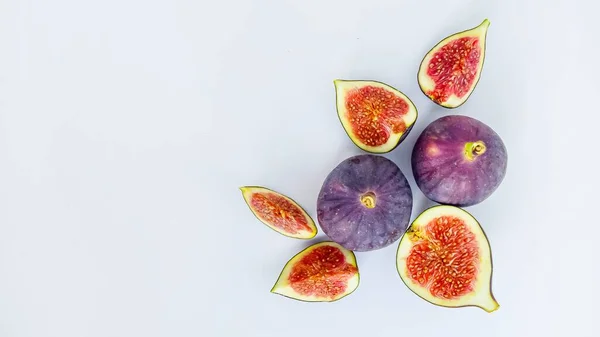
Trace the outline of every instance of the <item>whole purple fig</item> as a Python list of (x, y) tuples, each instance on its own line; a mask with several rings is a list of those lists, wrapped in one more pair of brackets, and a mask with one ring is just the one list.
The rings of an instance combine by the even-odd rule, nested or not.
[(324, 233), (331, 239), (347, 249), (355, 251), (367, 251), (379, 249), (389, 245), (398, 240), (405, 231), (409, 224), (413, 199), (411, 188), (405, 176), (394, 162), (382, 156), (369, 154), (364, 154), (351, 157), (343, 161), (329, 173), (323, 184), (317, 200), (317, 211), (318, 221)]
[(417, 185), (427, 198), (438, 203), (463, 207), (477, 204), (485, 200), (499, 187), (505, 176), (507, 168), (507, 150), (501, 138), (492, 128), (475, 118), (459, 115), (451, 115), (437, 119), (427, 126), (418, 138), (412, 153), (412, 169)]

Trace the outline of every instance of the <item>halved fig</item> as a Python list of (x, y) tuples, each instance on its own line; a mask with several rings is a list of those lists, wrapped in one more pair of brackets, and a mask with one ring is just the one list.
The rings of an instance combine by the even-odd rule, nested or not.
[(400, 241), (397, 252), (397, 269), (403, 282), (417, 295), (433, 304), (445, 307), (455, 307), (476, 306), (488, 312), (496, 311), (500, 307), (491, 290), (492, 262), (491, 252), (488, 240), (478, 221), (470, 214), (457, 206), (439, 205), (427, 209), (416, 218)]
[(421, 63), (418, 73), (418, 83), (424, 94), (437, 104), (446, 108), (455, 108), (464, 104), (471, 94), (479, 81), (485, 58), (487, 30), (490, 24), (490, 20), (486, 19), (476, 27), (450, 35), (439, 42), (426, 54)]
[(338, 80), (334, 81), (336, 92), (336, 105), (338, 116), (344, 129), (353, 143), (363, 150), (372, 153), (386, 153), (395, 149), (410, 132), (418, 116), (417, 108), (408, 97), (398, 90), (386, 84), (380, 82), (367, 80)]
[(318, 230), (313, 220), (308, 214), (297, 202), (285, 195), (267, 188), (259, 186), (245, 186), (240, 188), (247, 204), (253, 213), (259, 220), (270, 228), (283, 235), (294, 238), (301, 239), (310, 239), (316, 236)]
[(310, 302), (330, 302), (338, 300), (354, 292), (359, 285), (360, 277), (356, 259), (354, 253), (331, 241), (326, 241), (311, 245), (297, 254), (287, 262), (271, 291), (272, 293), (298, 300)]

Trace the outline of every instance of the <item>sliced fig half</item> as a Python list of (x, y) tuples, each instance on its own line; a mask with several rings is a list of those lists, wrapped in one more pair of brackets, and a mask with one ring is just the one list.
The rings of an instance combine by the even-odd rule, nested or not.
[(248, 206), (253, 213), (259, 220), (270, 228), (283, 235), (294, 238), (301, 239), (310, 239), (316, 236), (318, 230), (313, 220), (303, 208), (295, 201), (287, 196), (273, 190), (259, 186), (245, 186), (240, 188), (244, 198)]
[(367, 80), (343, 80), (339, 79), (334, 81), (336, 92), (336, 104), (338, 116), (345, 131), (354, 144), (363, 150), (372, 153), (386, 153), (395, 149), (410, 132), (418, 116), (417, 109), (411, 100), (404, 94), (398, 90), (386, 84), (380, 82)]
[(447, 108), (456, 108), (465, 103), (475, 88), (480, 79), (485, 57), (487, 32), (491, 21), (486, 19), (476, 27), (448, 36), (436, 44), (425, 56), (420, 65), (418, 73), (418, 82), (422, 92), (438, 105)]
[(470, 214), (457, 206), (439, 205), (427, 209), (416, 218), (400, 241), (397, 252), (397, 269), (403, 282), (417, 295), (433, 304), (446, 307), (456, 307), (475, 306), (492, 313), (500, 307), (493, 295), (491, 288), (492, 266), (491, 252), (488, 240), (478, 221)]
[(359, 284), (360, 276), (355, 256), (353, 252), (334, 242), (326, 241), (311, 245), (297, 254), (287, 262), (271, 291), (272, 293), (298, 300), (309, 302), (330, 302), (339, 300), (355, 291)]

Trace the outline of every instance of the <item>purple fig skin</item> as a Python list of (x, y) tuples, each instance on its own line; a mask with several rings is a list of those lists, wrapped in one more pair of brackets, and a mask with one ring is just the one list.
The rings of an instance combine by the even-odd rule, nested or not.
[[(485, 200), (499, 187), (505, 176), (507, 168), (507, 150), (501, 138), (492, 128), (478, 120), (471, 117), (458, 115), (450, 115), (438, 119), (429, 124), (420, 135), (413, 149), (412, 156), (412, 169), (417, 185), (427, 198), (438, 203), (463, 207), (475, 205)], [(479, 148), (474, 146), (480, 144)]]
[(379, 249), (387, 246), (398, 240), (408, 227), (412, 210), (413, 198), (411, 188), (405, 176), (397, 165), (390, 160), (382, 156), (369, 154), (364, 154), (351, 157), (343, 161), (326, 177), (319, 194), (317, 201), (317, 218), (324, 233), (333, 241), (352, 251), (369, 251)]

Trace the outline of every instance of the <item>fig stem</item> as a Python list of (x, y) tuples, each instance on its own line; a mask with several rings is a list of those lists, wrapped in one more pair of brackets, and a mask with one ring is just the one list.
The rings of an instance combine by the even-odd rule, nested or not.
[(361, 203), (367, 208), (371, 209), (375, 207), (376, 203), (376, 197), (374, 193), (372, 192), (366, 192), (368, 193), (364, 193), (360, 198)]
[(484, 142), (482, 141), (477, 141), (475, 142), (467, 142), (465, 145), (465, 156), (469, 161), (473, 161), (478, 156), (486, 152), (486, 146)]
[(491, 313), (499, 309), (500, 305), (499, 304), (490, 293), (489, 298), (487, 298), (483, 301), (481, 303), (477, 304), (477, 306), (489, 313)]

